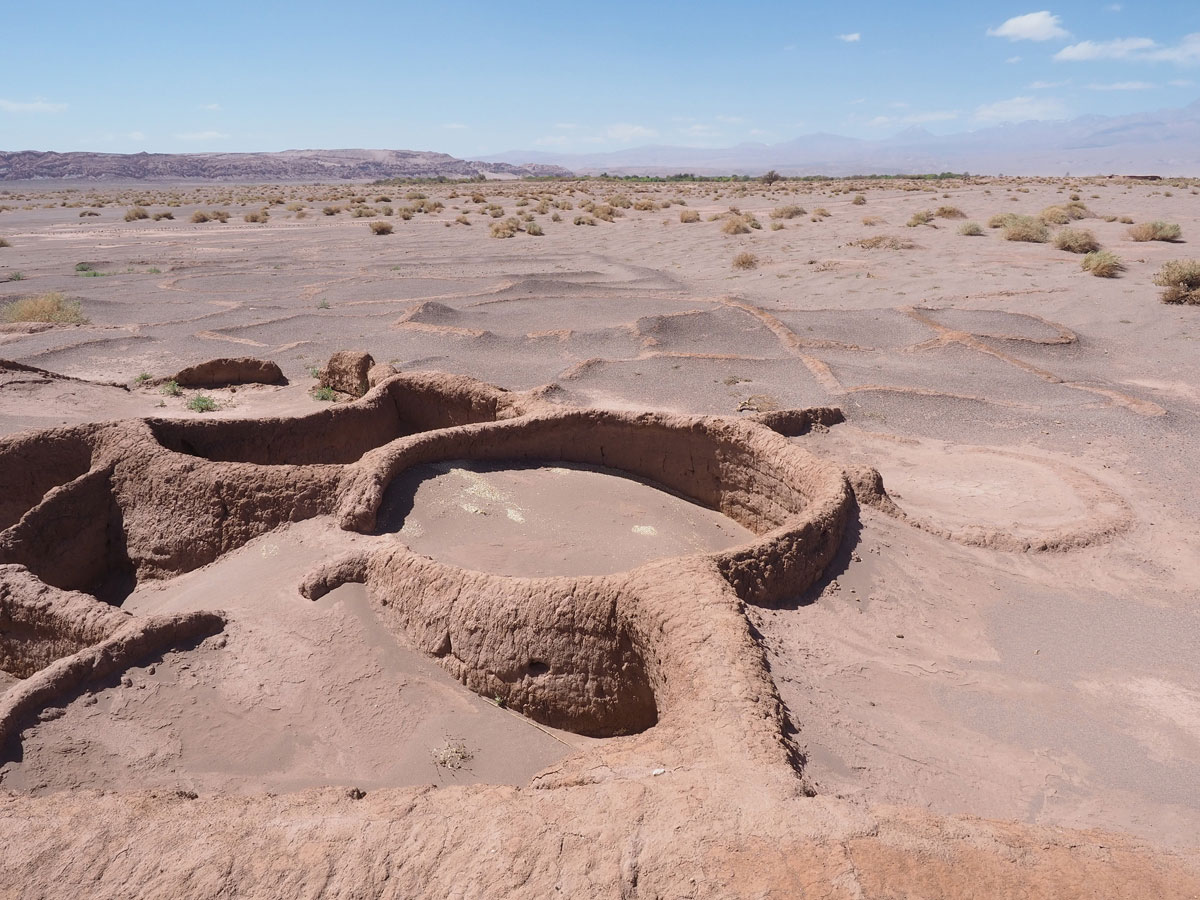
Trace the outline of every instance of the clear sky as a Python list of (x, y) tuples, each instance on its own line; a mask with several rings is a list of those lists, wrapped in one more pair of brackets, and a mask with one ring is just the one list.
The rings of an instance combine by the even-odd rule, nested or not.
[(936, 133), (966, 131), (1007, 121), (1125, 113), (1186, 105), (1200, 97), (1200, 0), (1103, 2), (932, 2), (626, 2), (372, 2), (138, 2), (8, 1), (0, 17), (0, 150), (190, 151), (357, 147), (440, 150), (468, 158), (517, 148), (592, 152), (652, 143), (723, 147), (746, 141), (774, 143), (817, 131), (882, 138), (918, 124)]

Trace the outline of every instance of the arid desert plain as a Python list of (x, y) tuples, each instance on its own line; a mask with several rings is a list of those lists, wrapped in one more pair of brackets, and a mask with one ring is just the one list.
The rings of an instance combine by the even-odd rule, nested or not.
[[(1200, 181), (1070, 177), (748, 182), (497, 181), (465, 184), (9, 186), (0, 197), (0, 617), (0, 897), (640, 897), (1019, 898), (1200, 897), (1200, 305), (1161, 303), (1163, 265), (1200, 257)], [(216, 358), (273, 360), (281, 382), (188, 386), (180, 371)], [(1104, 278), (1080, 266), (1092, 240), (1121, 264)], [(1179, 226), (1174, 240), (1135, 240), (1151, 221)]]

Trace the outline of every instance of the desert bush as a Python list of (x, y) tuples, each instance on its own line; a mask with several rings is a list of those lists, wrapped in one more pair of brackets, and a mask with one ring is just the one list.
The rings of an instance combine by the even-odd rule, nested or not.
[(857, 194), (851, 201), (853, 205), (861, 206), (866, 204), (866, 200), (865, 195), (861, 194)]
[(979, 236), (984, 234), (984, 230), (977, 222), (971, 221), (967, 221), (959, 228), (958, 233), (964, 236)]
[(468, 226), (472, 224), (468, 216), (464, 214), (461, 214), (456, 217), (455, 221), (459, 224), (468, 225)]
[(326, 206), (322, 209), (322, 213), (326, 216), (334, 216), (338, 214), (341, 210), (341, 206)]
[(1110, 251), (1096, 250), (1086, 254), (1081, 261), (1081, 268), (1095, 276), (1109, 278), (1114, 277), (1125, 268), (1116, 255)]
[(1128, 216), (1120, 216), (1117, 221), (1122, 224), (1130, 225), (1134, 224), (1134, 220)]
[(551, 216), (551, 222), (562, 222), (562, 217), (559, 212), (554, 212)]
[(822, 219), (830, 217), (831, 213), (824, 207), (819, 207), (813, 211), (813, 219)]
[(916, 227), (921, 225), (925, 225), (930, 223), (934, 217), (934, 213), (929, 210), (918, 210), (916, 213), (915, 211), (906, 224), (909, 227)]
[(729, 235), (748, 234), (752, 230), (748, 223), (740, 216), (733, 216), (725, 220), (721, 228), (722, 233)]
[(512, 238), (520, 229), (520, 222), (516, 219), (511, 217), (503, 221), (492, 223), (490, 227), (491, 236), (495, 238)]
[(88, 209), (80, 211), (79, 216), (80, 218), (87, 217), (95, 217), (100, 215), (100, 213), (94, 210)]
[(1039, 243), (1045, 243), (1049, 238), (1049, 230), (1045, 223), (1039, 219), (1031, 216), (1018, 216), (1013, 217), (1008, 224), (1004, 226), (1003, 235), (1004, 239), (1011, 241)]
[(166, 382), (161, 389), (163, 394), (167, 396), (177, 397), (183, 395), (183, 388), (173, 379)]
[(427, 199), (427, 195), (419, 191), (410, 191), (405, 194), (405, 199), (410, 200), (423, 200)]
[(803, 207), (796, 205), (785, 205), (776, 208), (771, 211), (770, 216), (773, 219), (792, 219), (804, 216), (808, 213)]
[(351, 213), (352, 217), (357, 218), (372, 218), (377, 216), (378, 214), (376, 210), (370, 207), (362, 206), (354, 207)]
[(265, 208), (257, 212), (251, 212), (247, 213), (243, 216), (243, 220), (248, 223), (255, 223), (259, 224), (268, 222), (269, 214)]
[(577, 226), (587, 225), (592, 226), (596, 225), (596, 222), (595, 218), (589, 215), (577, 215), (574, 219), (573, 224)]
[(1044, 223), (1052, 225), (1062, 225), (1066, 224), (1070, 221), (1070, 217), (1063, 207), (1055, 206), (1051, 206), (1043, 210), (1038, 216)]
[(1179, 225), (1157, 220), (1152, 222), (1137, 224), (1130, 228), (1127, 233), (1130, 239), (1137, 242), (1156, 241), (1174, 242), (1181, 240), (1181, 230)]
[(917, 246), (913, 242), (890, 235), (882, 234), (855, 241), (851, 243), (864, 249), (889, 249), (893, 250), (912, 249)]
[(540, 225), (535, 221), (530, 221), (525, 224), (524, 229), (526, 233), (531, 236), (543, 236), (544, 232)]
[(741, 252), (734, 257), (732, 263), (733, 268), (741, 270), (748, 270), (757, 268), (759, 261), (758, 257), (752, 253), (746, 252)]
[(381, 205), (383, 206), (377, 207), (377, 211), (380, 215), (385, 216), (389, 216), (393, 215), (394, 209), (389, 205)]
[(372, 233), (379, 236), (388, 235), (393, 232), (393, 226), (391, 223), (383, 221), (377, 221), (369, 223), (369, 227)]
[(191, 397), (186, 404), (187, 408), (195, 412), (201, 413), (215, 411), (217, 408), (217, 403), (212, 397), (202, 394), (198, 394)]
[(1089, 253), (1099, 250), (1100, 245), (1095, 236), (1090, 230), (1075, 228), (1063, 228), (1054, 235), (1053, 242), (1057, 249), (1075, 253)]
[(1173, 260), (1166, 263), (1153, 278), (1153, 283), (1163, 288), (1161, 299), (1163, 303), (1177, 304), (1200, 305), (1200, 260), (1192, 259), (1190, 260)]
[(142, 206), (135, 206), (126, 211), (123, 219), (127, 222), (148, 219), (150, 214)]
[(209, 215), (212, 219), (223, 224), (228, 222), (230, 215), (226, 210), (214, 210), (209, 213)]
[(167, 220), (173, 220), (174, 218), (173, 213), (169, 211), (154, 213), (152, 217), (154, 221)]
[(652, 211), (658, 209), (659, 205), (654, 200), (646, 199), (640, 199), (634, 202), (633, 207), (635, 210), (642, 211)]
[(80, 301), (68, 300), (62, 293), (52, 292), (37, 296), (19, 299), (8, 304), (0, 311), (0, 320), (6, 323), (29, 322), (40, 322), (62, 324), (88, 324), (89, 320), (82, 315)]
[(957, 207), (948, 205), (944, 205), (938, 207), (934, 212), (935, 216), (940, 218), (955, 219), (965, 219), (966, 217), (962, 210)]
[(12, 246), (5, 238), (0, 238), (0, 248), (7, 248)]
[(680, 210), (679, 219), (680, 223), (695, 223), (700, 221), (700, 216), (697, 211), (689, 209)]
[(876, 216), (864, 216), (861, 223), (865, 226), (871, 227), (885, 224), (885, 220), (883, 218)]
[(632, 202), (628, 196), (621, 194), (617, 194), (606, 198), (606, 203), (611, 206), (617, 208), (626, 209), (631, 208)]
[(988, 227), (994, 229), (1005, 228), (1015, 220), (1021, 218), (1018, 214), (1012, 213), (1003, 213), (992, 216), (988, 221)]
[(405, 206), (396, 209), (395, 216), (405, 221), (409, 221), (413, 218), (414, 212), (412, 208)]

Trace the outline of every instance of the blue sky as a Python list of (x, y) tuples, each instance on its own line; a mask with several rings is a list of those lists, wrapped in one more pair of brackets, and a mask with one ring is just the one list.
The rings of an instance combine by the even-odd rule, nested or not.
[(1051, 5), (983, 2), (741, 2), (484, 3), (480, 2), (230, 3), (64, 2), (6, 4), (0, 65), (0, 149), (156, 152), (365, 147), (439, 150), (466, 157), (516, 149), (592, 152), (653, 143), (722, 147), (746, 141), (774, 143), (817, 131), (882, 138), (918, 124), (936, 133), (967, 131), (1007, 121), (1066, 118), (1089, 113), (1118, 114), (1186, 105), (1200, 97), (1200, 2), (1056, 2)]

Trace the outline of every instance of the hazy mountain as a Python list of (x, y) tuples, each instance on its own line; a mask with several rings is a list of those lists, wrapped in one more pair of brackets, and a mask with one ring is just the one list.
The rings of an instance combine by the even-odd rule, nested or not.
[(1117, 174), (1200, 175), (1200, 100), (1185, 107), (1113, 117), (1095, 115), (1054, 122), (1029, 122), (983, 128), (975, 131), (939, 136), (916, 126), (887, 139), (872, 141), (819, 133), (772, 145), (745, 143), (729, 148), (707, 149), (656, 145), (603, 153), (578, 154), (535, 151), (513, 151), (484, 158), (491, 161), (562, 166), (580, 173), (647, 174), (695, 173), (700, 174), (759, 174), (771, 168), (786, 174), (886, 174), (953, 171), (986, 174)]
[(514, 165), (501, 162), (473, 162), (434, 152), (390, 150), (292, 150), (279, 152), (249, 153), (153, 154), (116, 154), (81, 152), (46, 152), (32, 151), (0, 152), (0, 181), (55, 179), (124, 180), (162, 180), (197, 179), (260, 182), (265, 181), (322, 181), (445, 176), (464, 179), (481, 174), (496, 177), (570, 174), (553, 165)]

